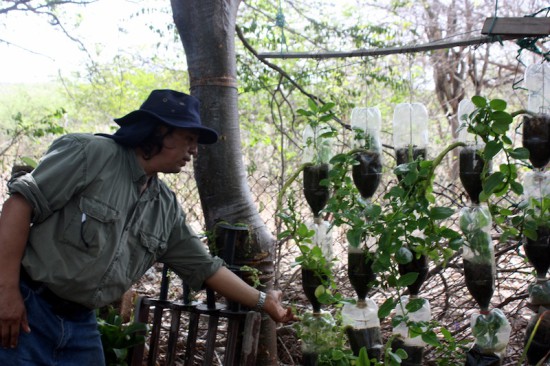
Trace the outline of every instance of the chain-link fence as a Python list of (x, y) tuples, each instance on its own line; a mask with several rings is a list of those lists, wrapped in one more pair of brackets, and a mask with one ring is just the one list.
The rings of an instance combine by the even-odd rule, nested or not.
[[(498, 242), (499, 232), (495, 229), (492, 234), (494, 239), (497, 265), (496, 287), (490, 307), (503, 309), (512, 326), (512, 337), (504, 365), (516, 365), (523, 350), (523, 340), (527, 323), (533, 312), (527, 308), (527, 286), (534, 281), (532, 268), (523, 256), (520, 242), (512, 241), (502, 243)], [(460, 253), (456, 253), (444, 268), (431, 263), (429, 276), (419, 294), (430, 302), (433, 316), (441, 325), (450, 330), (459, 342), (469, 343), (473, 340), (470, 329), (470, 316), (479, 309), (465, 286)], [(301, 311), (306, 311), (309, 304), (301, 288), (299, 268), (292, 265), (299, 251), (295, 243), (291, 241), (278, 242), (276, 262), (276, 286), (284, 291), (284, 299)], [(261, 216), (275, 237), (280, 229), (280, 223), (276, 214), (277, 199), (283, 182), (280, 176), (273, 176), (257, 171), (248, 177), (249, 185)], [(188, 221), (197, 232), (204, 232), (204, 222), (198, 194), (192, 171), (186, 170), (180, 174), (163, 177), (176, 193), (188, 216)], [(467, 199), (460, 184), (447, 178), (447, 172), (436, 179), (433, 190), (440, 206), (452, 207), (457, 212), (444, 224), (457, 229), (458, 210), (467, 205)], [(356, 295), (347, 278), (347, 243), (344, 228), (334, 227), (332, 235), (335, 261), (333, 272), (339, 290), (346, 297), (352, 298)], [(448, 365), (461, 364), (460, 357), (466, 344), (459, 346), (450, 354), (434, 348), (429, 348), (426, 354), (426, 364), (434, 364), (448, 358)], [(285, 197), (293, 196), (296, 200), (296, 207), (302, 207), (301, 214), (304, 221), (311, 220), (312, 216), (301, 190), (301, 179), (297, 179), (285, 193)], [(294, 338), (279, 348), (281, 363), (292, 364), (299, 362), (299, 352), (295, 349), (297, 342)], [(386, 174), (373, 200), (378, 203), (383, 202), (383, 195), (398, 182), (391, 172), (392, 166), (387, 165), (385, 169)], [(1, 162), (1, 177), (4, 183), (9, 179), (12, 167), (16, 159), (12, 156), (3, 156)], [(392, 293), (392, 289), (373, 288), (368, 295), (380, 305)], [(156, 289), (150, 286), (151, 278), (136, 285), (137, 292), (152, 294)], [(386, 338), (391, 334), (390, 319), (384, 319), (382, 323), (383, 333)], [(6, 197), (5, 183), (0, 190), (0, 198), (4, 201)], [(337, 307), (324, 307), (329, 311), (337, 312)]]

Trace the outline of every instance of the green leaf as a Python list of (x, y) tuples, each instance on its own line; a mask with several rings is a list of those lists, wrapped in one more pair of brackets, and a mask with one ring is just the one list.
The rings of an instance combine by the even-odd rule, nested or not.
[(507, 105), (506, 101), (499, 99), (492, 99), (489, 104), (492, 109), (496, 111), (503, 111), (506, 109)]
[(491, 160), (492, 158), (500, 152), (502, 148), (502, 144), (501, 142), (493, 141), (489, 141), (486, 145), (483, 152), (483, 158), (487, 161)]
[(326, 288), (322, 285), (319, 285), (315, 290), (315, 292), (314, 293), (317, 298), (321, 297), (326, 292)]
[(487, 101), (486, 98), (479, 96), (475, 96), (471, 98), (472, 103), (473, 103), (476, 107), (481, 108), (485, 107), (487, 105)]
[(353, 228), (349, 230), (348, 230), (346, 234), (347, 239), (350, 245), (355, 248), (358, 248), (361, 242), (363, 231), (361, 228)]
[(428, 331), (424, 333), (421, 335), (423, 341), (435, 347), (439, 346), (440, 344), (440, 342), (436, 335), (433, 331)]
[(395, 254), (395, 259), (398, 264), (406, 264), (412, 262), (413, 258), (413, 255), (409, 248), (404, 247), (400, 247)]
[[(392, 364), (394, 363), (397, 364), (401, 364), (402, 360), (402, 358), (396, 353), (390, 351), (388, 353), (390, 357)], [(401, 349), (397, 350), (400, 351)]]
[(415, 312), (421, 309), (425, 303), (425, 300), (421, 298), (414, 298), (409, 301), (406, 306), (407, 311), (411, 312)]
[(313, 114), (312, 112), (302, 109), (298, 109), (297, 112), (297, 114), (304, 116), (312, 116)]
[(505, 116), (499, 116), (500, 118), (495, 120), (492, 126), (492, 130), (497, 133), (502, 135), (506, 133), (508, 131), (510, 123), (512, 122), (511, 117), (509, 119)]
[(522, 159), (524, 160), (529, 158), (529, 150), (523, 147), (520, 147), (509, 151), (510, 156), (515, 159)]
[(335, 105), (335, 103), (331, 102), (327, 102), (320, 108), (318, 112), (320, 113), (324, 113), (328, 111), (334, 107)]
[(395, 308), (396, 304), (395, 300), (392, 298), (388, 298), (380, 307), (378, 311), (378, 318), (382, 319), (388, 317), (392, 310)]
[(407, 359), (408, 357), (408, 356), (407, 352), (403, 349), (399, 348), (395, 353), (402, 359)]
[(360, 351), (359, 352), (358, 358), (356, 362), (356, 366), (371, 366), (371, 363), (368, 356), (367, 351), (365, 347), (361, 347)]
[(503, 182), (505, 178), (504, 176), (505, 175), (500, 172), (495, 172), (487, 178), (483, 188), (483, 193), (489, 194), (489, 195), (495, 191)]
[(430, 209), (429, 216), (432, 220), (442, 220), (447, 218), (453, 215), (454, 211), (452, 208), (446, 207), (434, 207)]
[(523, 193), (523, 186), (519, 183), (515, 181), (514, 181), (510, 183), (510, 187), (513, 192), (518, 195), (524, 194)]
[(314, 112), (318, 112), (318, 107), (314, 100), (310, 98), (308, 100), (308, 105), (310, 110)]
[(409, 272), (404, 275), (399, 277), (397, 281), (397, 285), (403, 287), (411, 285), (415, 282), (418, 277), (419, 273), (415, 272)]

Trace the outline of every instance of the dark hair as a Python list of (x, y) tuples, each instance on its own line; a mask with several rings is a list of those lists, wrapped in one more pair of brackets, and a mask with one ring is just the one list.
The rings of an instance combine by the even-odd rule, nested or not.
[(139, 143), (137, 147), (141, 149), (143, 153), (142, 157), (146, 160), (149, 160), (161, 151), (163, 147), (163, 142), (165, 137), (171, 134), (175, 129), (175, 127), (165, 124), (158, 121), (152, 133)]

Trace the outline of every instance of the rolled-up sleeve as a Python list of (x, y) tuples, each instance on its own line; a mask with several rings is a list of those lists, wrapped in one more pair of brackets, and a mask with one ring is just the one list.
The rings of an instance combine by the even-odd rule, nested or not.
[(181, 277), (183, 282), (190, 286), (193, 290), (200, 290), (205, 280), (214, 274), (218, 269), (224, 265), (224, 261), (220, 258), (211, 255), (205, 246), (198, 237), (185, 222), (185, 217), (182, 212), (175, 222), (174, 228), (169, 238), (168, 249), (159, 261), (165, 263)]
[(85, 178), (87, 167), (85, 147), (83, 143), (76, 138), (65, 136), (55, 141), (31, 174), (25, 174), (14, 178), (8, 182), (8, 190), (10, 194), (19, 193), (30, 203), (33, 208), (32, 223), (38, 223), (42, 222), (51, 215), (53, 211), (57, 210), (65, 205), (75, 192), (87, 183)]

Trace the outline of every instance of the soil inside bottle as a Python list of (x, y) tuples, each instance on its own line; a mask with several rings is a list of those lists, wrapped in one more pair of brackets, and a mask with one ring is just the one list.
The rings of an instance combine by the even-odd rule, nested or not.
[(355, 329), (348, 325), (345, 329), (351, 348), (355, 356), (358, 356), (361, 348), (364, 347), (366, 348), (369, 359), (376, 358), (374, 359), (380, 360), (381, 353), (382, 349), (382, 339), (380, 329), (379, 327), (375, 327), (360, 329)]
[(319, 313), (321, 308), (321, 304), (320, 303), (315, 295), (315, 291), (322, 283), (321, 279), (317, 276), (313, 270), (306, 269), (302, 269), (301, 274), (302, 272), (302, 285), (305, 295), (312, 305), (314, 313)]
[(459, 155), (459, 177), (461, 182), (472, 202), (479, 205), (479, 195), (482, 191), (482, 187), (481, 174), (484, 166), (484, 162), (480, 155), (477, 153), (475, 148), (469, 147), (463, 147)]
[(537, 229), (537, 240), (528, 239), (524, 245), (525, 254), (537, 272), (537, 277), (542, 278), (546, 277), (547, 272), (550, 267), (550, 228), (545, 227)]
[(502, 361), (500, 357), (493, 353), (483, 353), (481, 349), (475, 344), (471, 349), (466, 352), (466, 359), (465, 366), (498, 366), (502, 365)]
[(359, 163), (358, 165), (354, 165), (352, 169), (352, 177), (355, 185), (358, 189), (362, 197), (367, 199), (372, 197), (376, 191), (380, 183), (382, 172), (382, 164), (380, 154), (376, 152), (369, 151), (356, 154), (355, 158)]
[(308, 166), (303, 169), (303, 189), (304, 195), (315, 217), (319, 217), (319, 212), (324, 208), (328, 201), (329, 197), (329, 188), (321, 185), (320, 182), (324, 179), (328, 179), (329, 168), (328, 164), (318, 164), (320, 165)]
[(540, 169), (545, 167), (550, 162), (550, 115), (538, 115), (534, 117), (525, 116), (523, 122), (523, 135), (522, 139), (524, 147), (529, 150), (530, 155), (529, 159), (535, 168)]
[(424, 347), (406, 345), (401, 338), (396, 338), (391, 345), (392, 349), (394, 352), (401, 348), (406, 351), (408, 357), (402, 361), (401, 366), (421, 366), (423, 363)]
[[(539, 361), (543, 359), (550, 350), (550, 320), (545, 317), (540, 323), (535, 334), (528, 350), (527, 351), (527, 358), (530, 365), (536, 365)], [(528, 324), (525, 335), (525, 344), (531, 335), (538, 320), (539, 320), (540, 314), (538, 314), (533, 316)]]
[(366, 254), (362, 252), (357, 253), (351, 252), (348, 255), (348, 277), (352, 286), (354, 289), (359, 299), (365, 299), (371, 287), (371, 283), (377, 278), (372, 268), (372, 260), (367, 261)]
[(470, 293), (482, 310), (488, 309), (492, 297), (494, 292), (494, 277), (492, 264), (488, 263), (477, 263), (467, 260), (463, 260), (464, 273), (466, 285)]
[(317, 366), (318, 364), (318, 353), (304, 352), (302, 354), (302, 362), (304, 366)]
[(413, 255), (413, 260), (406, 264), (398, 264), (399, 273), (402, 275), (409, 273), (418, 273), (418, 277), (414, 283), (408, 286), (408, 288), (410, 295), (418, 295), (419, 292), (422, 285), (425, 281), (427, 277), (429, 268), (428, 267), (428, 260), (426, 256), (422, 255), (418, 258)]

